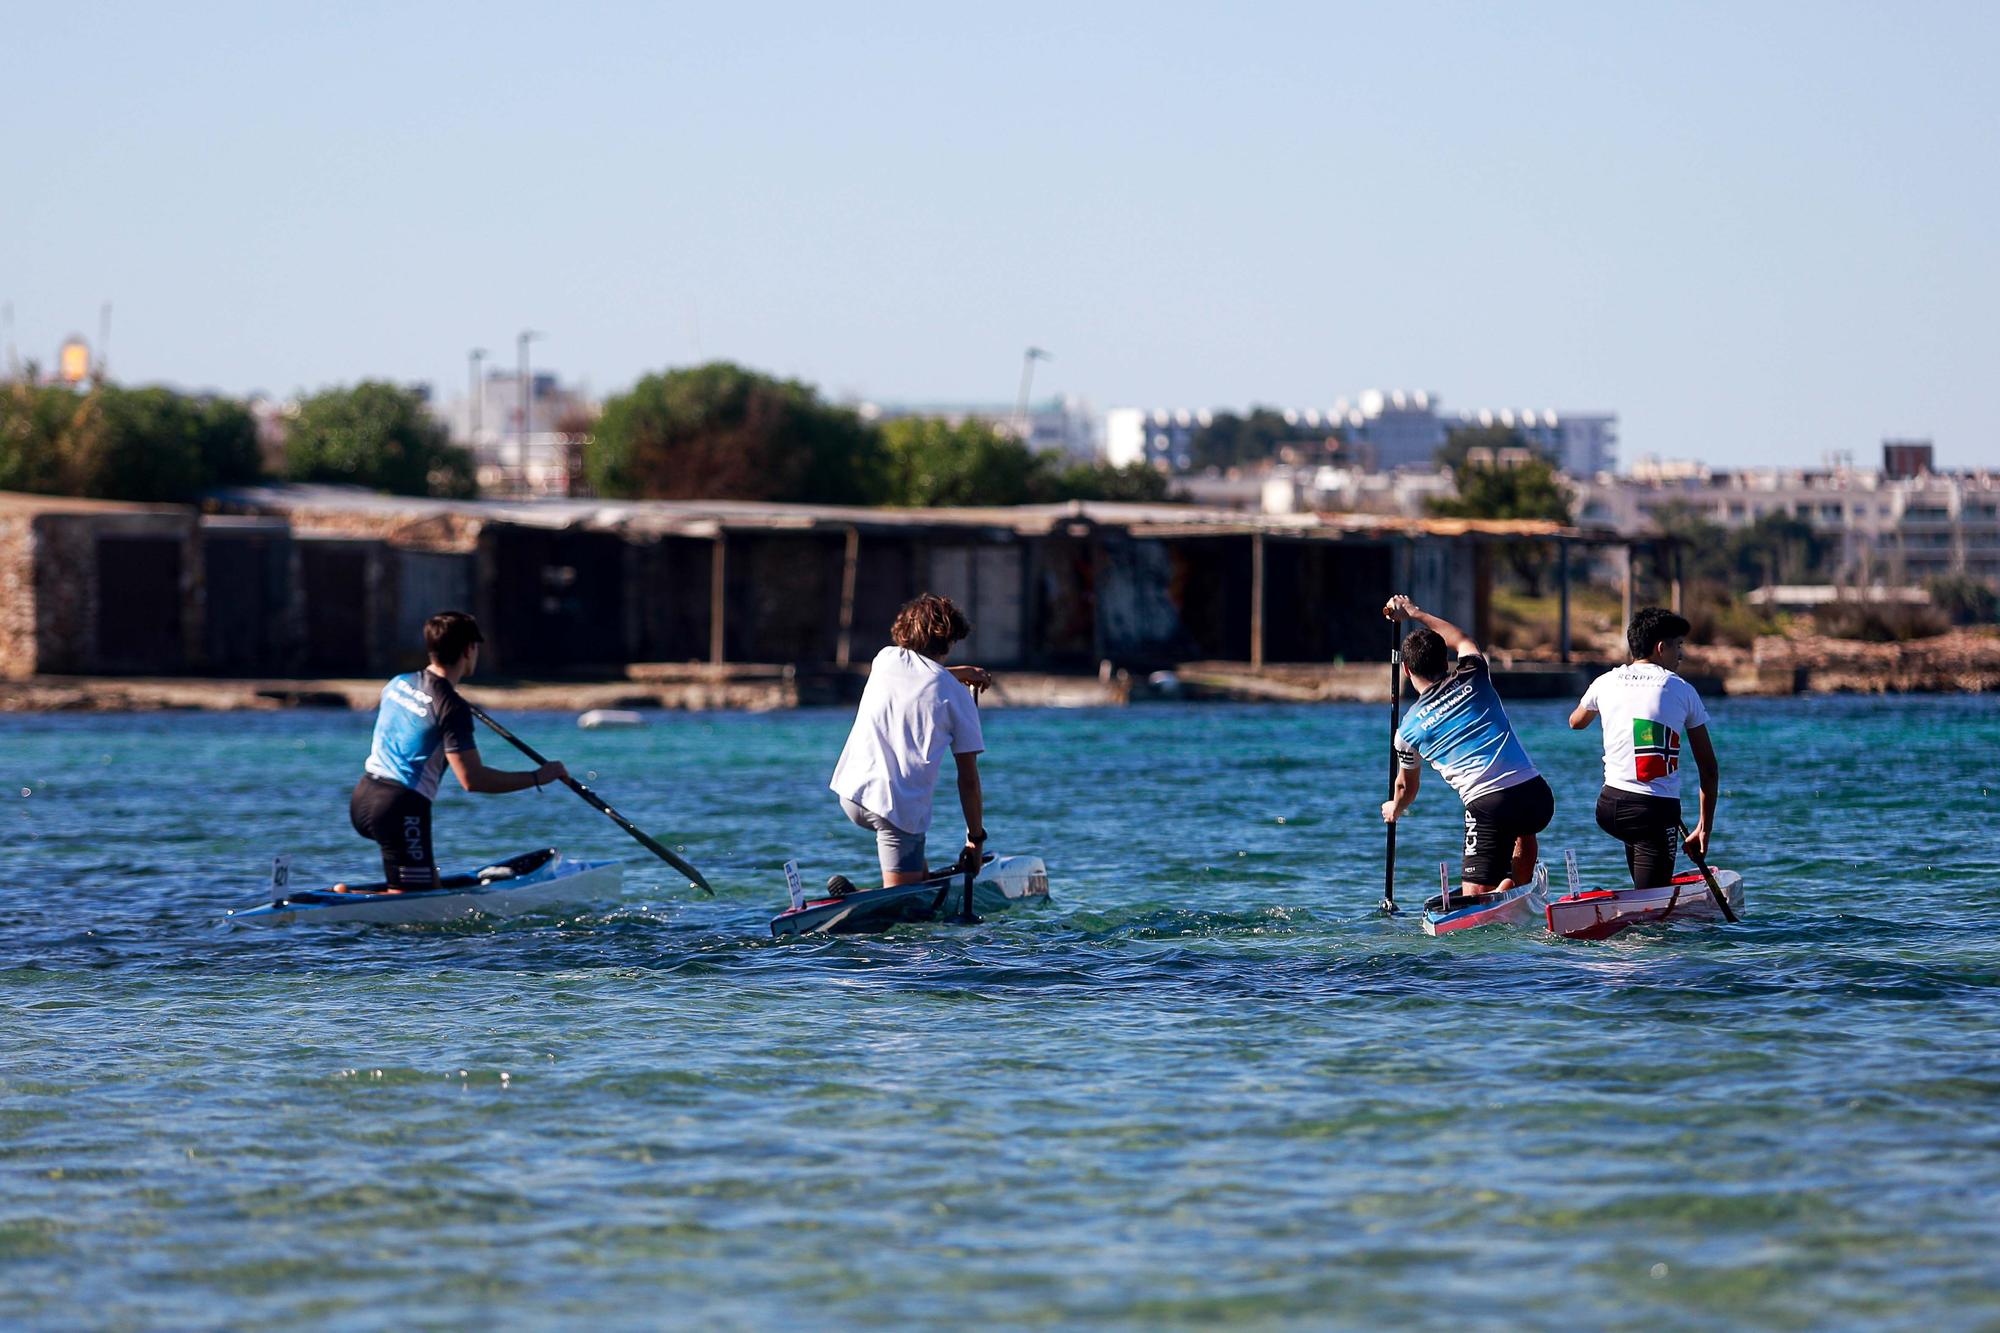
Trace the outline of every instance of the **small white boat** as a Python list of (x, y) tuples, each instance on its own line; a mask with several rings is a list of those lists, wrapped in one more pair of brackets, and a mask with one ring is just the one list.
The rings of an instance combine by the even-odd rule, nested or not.
[[(1668, 885), (1639, 889), (1635, 888), (1603, 889), (1569, 893), (1547, 904), (1545, 917), (1548, 929), (1556, 935), (1580, 939), (1601, 939), (1633, 926), (1669, 920), (1720, 920), (1722, 916), (1700, 873), (1692, 872), (1678, 875)], [(1732, 912), (1741, 915), (1744, 901), (1742, 876), (1733, 870), (1717, 869), (1713, 872)]]
[[(774, 918), (769, 925), (773, 936), (780, 938), (811, 933), (875, 933), (906, 922), (922, 922), (953, 915), (961, 910), (964, 899), (964, 875), (945, 871), (913, 884), (857, 890), (844, 896), (812, 898)], [(1027, 901), (1046, 901), (1050, 889), (1044, 860), (1034, 856), (987, 856), (973, 883), (973, 910), (976, 915), (989, 915)]]
[(1532, 880), (1501, 892), (1468, 897), (1460, 893), (1442, 894), (1427, 901), (1421, 922), (1424, 933), (1433, 936), (1489, 925), (1518, 923), (1538, 917), (1547, 903), (1548, 873), (1546, 865), (1537, 862)]
[(622, 883), (622, 861), (572, 861), (553, 848), (529, 853), (465, 874), (445, 877), (436, 889), (388, 892), (385, 884), (363, 885), (349, 891), (309, 890), (287, 894), (265, 903), (227, 912), (226, 921), (261, 926), (363, 922), (381, 924), (443, 923), (475, 916), (506, 917), (605, 900), (616, 895)]
[(583, 729), (595, 729), (621, 727), (639, 727), (647, 724), (643, 713), (631, 710), (609, 709), (594, 709), (581, 714), (578, 719), (578, 726)]

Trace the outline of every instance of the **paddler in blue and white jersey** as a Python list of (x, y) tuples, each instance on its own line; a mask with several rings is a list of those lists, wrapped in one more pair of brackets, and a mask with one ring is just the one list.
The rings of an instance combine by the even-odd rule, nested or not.
[(1393, 824), (1417, 796), (1422, 759), (1431, 763), (1464, 801), (1466, 833), (1462, 869), (1462, 891), (1469, 896), (1507, 890), (1532, 878), (1539, 852), (1537, 835), (1548, 826), (1555, 810), (1552, 789), (1534, 766), (1514, 730), (1492, 682), (1489, 667), (1477, 643), (1461, 629), (1418, 608), (1407, 595), (1391, 597), (1383, 612), (1390, 620), (1419, 622), (1402, 643), (1404, 672), (1420, 695), (1395, 733), (1397, 773), (1393, 797), (1382, 805), (1382, 819)]
[[(977, 864), (987, 837), (983, 822), (983, 794), (976, 760), (985, 748), (975, 694), (991, 685), (991, 675), (977, 666), (944, 666), (951, 648), (972, 632), (967, 618), (948, 598), (926, 593), (903, 605), (891, 626), (892, 643), (875, 656), (855, 720), (829, 784), (851, 822), (875, 833), (885, 887), (926, 880), (925, 842), (932, 817), (933, 796), (947, 755), (955, 762), (966, 833), (957, 865)], [(837, 875), (828, 884), (837, 897), (853, 887)]]
[(476, 746), (473, 715), (455, 687), (476, 670), (483, 636), (472, 615), (447, 610), (429, 617), (423, 632), (429, 663), (424, 670), (397, 676), (383, 686), (371, 750), (350, 800), (350, 819), (356, 831), (380, 846), (388, 892), (433, 888), (439, 881), (432, 850), (431, 806), (444, 769), (448, 766), (466, 792), (502, 794), (561, 780), (567, 773), (563, 763), (552, 761), (531, 772), (495, 770), (484, 766)]

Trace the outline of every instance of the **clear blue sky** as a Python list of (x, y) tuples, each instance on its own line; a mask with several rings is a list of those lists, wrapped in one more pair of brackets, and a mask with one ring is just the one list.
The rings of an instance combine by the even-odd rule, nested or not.
[(95, 336), (99, 302), (115, 302), (110, 357), (117, 378), (279, 393), (374, 376), (460, 387), (472, 345), (511, 359), (518, 329), (547, 330), (536, 361), (603, 393), (654, 369), (720, 356), (878, 399), (1012, 399), (1025, 344), (1053, 350), (1036, 383), (1112, 406), (1322, 405), (1367, 386), (1433, 389), (1451, 406), (1611, 408), (1623, 415), (1623, 453), (1810, 464), (1831, 448), (1872, 459), (1883, 434), (1935, 435), (1943, 463), (2000, 465), (2000, 246), (2000, 22), (1995, 5), (1835, 3), (1791, 4), (1297, 4), (727, 5), (375, 4), (13, 5), (0, 37), (0, 299), (12, 299), (21, 349), (47, 363), (64, 334)]

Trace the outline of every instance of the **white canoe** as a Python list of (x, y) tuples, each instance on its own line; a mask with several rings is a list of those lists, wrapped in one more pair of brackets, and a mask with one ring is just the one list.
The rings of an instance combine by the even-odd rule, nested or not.
[(225, 920), (246, 925), (273, 926), (362, 922), (380, 924), (443, 923), (476, 916), (506, 917), (605, 900), (616, 895), (622, 883), (622, 861), (571, 861), (555, 849), (544, 849), (490, 865), (468, 874), (446, 877), (438, 889), (390, 893), (381, 885), (359, 886), (355, 891), (305, 890), (269, 902), (228, 912)]
[(1547, 903), (1548, 872), (1545, 865), (1538, 861), (1531, 881), (1499, 893), (1466, 898), (1455, 892), (1447, 902), (1441, 895), (1427, 901), (1421, 923), (1424, 933), (1432, 936), (1489, 925), (1518, 923), (1538, 917)]
[[(1548, 929), (1559, 936), (1582, 939), (1602, 939), (1629, 927), (1660, 921), (1691, 919), (1721, 920), (1721, 914), (1698, 871), (1677, 875), (1669, 885), (1646, 888), (1601, 889), (1569, 894), (1548, 903), (1545, 915)], [(1717, 869), (1714, 873), (1732, 912), (1741, 915), (1744, 901), (1742, 876), (1733, 870)]]
[[(964, 896), (964, 876), (945, 873), (916, 884), (862, 889), (841, 898), (815, 898), (774, 918), (769, 925), (774, 937), (819, 933), (851, 934), (879, 932), (905, 922), (927, 921), (959, 912)], [(973, 909), (976, 915), (989, 915), (1027, 901), (1046, 901), (1050, 887), (1043, 859), (1029, 855), (988, 856), (973, 883)]]

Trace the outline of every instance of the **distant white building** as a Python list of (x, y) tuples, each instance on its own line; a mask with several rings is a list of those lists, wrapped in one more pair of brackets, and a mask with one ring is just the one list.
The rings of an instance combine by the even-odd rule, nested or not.
[(523, 428), (522, 382), (518, 372), (496, 369), (487, 372), (476, 396), (464, 395), (448, 403), (440, 414), (455, 441), (472, 451), (481, 490), (491, 494), (568, 494), (576, 440), (561, 428), (597, 416), (600, 407), (580, 387), (564, 386), (554, 372), (533, 372), (529, 375), (525, 432)]
[[(1283, 415), (1305, 435), (1320, 432), (1340, 435), (1359, 464), (1383, 473), (1406, 468), (1429, 469), (1452, 429), (1501, 426), (1514, 431), (1554, 459), (1563, 472), (1575, 477), (1593, 477), (1616, 468), (1617, 420), (1615, 413), (1496, 410), (1445, 414), (1438, 395), (1426, 391), (1370, 390), (1350, 399), (1340, 398), (1331, 409), (1289, 409)], [(1196, 432), (1213, 421), (1215, 410), (1117, 408), (1107, 414), (1104, 435), (1106, 460), (1119, 465), (1141, 461), (1176, 474), (1193, 467), (1192, 445)]]
[(1061, 395), (1029, 406), (1024, 418), (1012, 405), (951, 403), (857, 403), (854, 408), (865, 420), (882, 421), (914, 417), (942, 419), (955, 426), (975, 419), (1009, 436), (1023, 439), (1034, 451), (1055, 451), (1082, 462), (1098, 457), (1101, 447), (1097, 416), (1087, 401), (1070, 395)]
[(1657, 531), (1656, 515), (1670, 507), (1681, 508), (1725, 529), (1740, 528), (1774, 514), (1807, 522), (1836, 543), (1835, 577), (1862, 582), (1915, 583), (1944, 574), (1961, 574), (2000, 583), (2000, 476), (1981, 472), (1900, 476), (1839, 463), (1820, 470), (1769, 468), (1718, 470), (1703, 464), (1641, 460), (1626, 477), (1603, 476), (1576, 484), (1576, 520), (1580, 525), (1608, 527), (1628, 536)]
[(1104, 436), (1104, 459), (1112, 465), (1122, 467), (1137, 463), (1145, 463), (1176, 474), (1192, 468), (1192, 445), (1195, 433), (1212, 422), (1212, 413), (1207, 411), (1116, 408), (1106, 414)]

